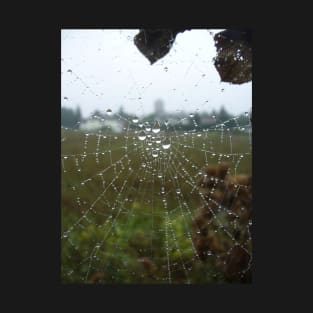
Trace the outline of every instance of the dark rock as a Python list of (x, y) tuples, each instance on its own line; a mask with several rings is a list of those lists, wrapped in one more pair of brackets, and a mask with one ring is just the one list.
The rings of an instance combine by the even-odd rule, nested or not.
[[(226, 30), (219, 33), (214, 36), (215, 44), (217, 51), (217, 56), (215, 57), (214, 64), (220, 76), (222, 82), (229, 82), (235, 84), (241, 84), (252, 80), (252, 35), (250, 30)], [(138, 34), (134, 37), (134, 43), (141, 53), (150, 61), (151, 65), (166, 55), (170, 50), (178, 33), (183, 32), (188, 29), (141, 29)]]
[(245, 31), (226, 30), (219, 33), (214, 36), (215, 44), (217, 51), (217, 55), (215, 59), (214, 64), (221, 78), (221, 82), (229, 82), (235, 84), (240, 84), (248, 82), (252, 80), (252, 59), (251, 32)]
[(134, 42), (136, 46), (139, 50), (150, 62), (152, 64), (159, 60), (161, 58), (165, 56), (170, 50), (175, 40), (176, 36), (179, 32), (182, 32), (186, 29), (141, 29), (139, 33), (134, 37)]

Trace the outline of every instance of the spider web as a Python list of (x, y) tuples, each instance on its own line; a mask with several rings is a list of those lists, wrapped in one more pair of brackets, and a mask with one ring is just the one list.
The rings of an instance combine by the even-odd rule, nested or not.
[[(204, 115), (203, 110), (208, 107), (209, 100), (204, 100), (194, 109), (191, 98), (182, 91), (182, 97), (192, 110), (186, 113), (181, 109), (159, 118), (149, 118), (142, 100), (152, 84), (148, 82), (140, 88), (132, 73), (128, 71), (129, 84), (124, 98), (136, 102), (138, 114), (125, 114), (113, 106), (104, 105), (85, 120), (84, 125), (98, 125), (88, 130), (81, 122), (72, 128), (62, 127), (61, 148), (61, 172), (62, 176), (61, 219), (62, 223), (61, 244), (61, 282), (72, 283), (178, 283), (182, 284), (232, 282), (247, 281), (247, 275), (252, 267), (251, 209), (251, 134), (250, 113), (246, 112), (220, 122), (213, 114)], [(63, 58), (62, 65), (62, 101), (72, 101), (64, 92), (67, 83), (103, 103), (108, 102), (93, 79), (84, 77)], [(207, 66), (208, 61), (195, 56), (184, 69), (186, 77), (195, 68)], [(117, 31), (117, 35), (131, 41), (130, 31)], [(204, 73), (198, 69), (196, 85), (206, 78)], [(167, 73), (170, 61), (163, 70)], [(165, 67), (162, 60), (159, 66)], [(201, 118), (205, 116), (206, 124)]]

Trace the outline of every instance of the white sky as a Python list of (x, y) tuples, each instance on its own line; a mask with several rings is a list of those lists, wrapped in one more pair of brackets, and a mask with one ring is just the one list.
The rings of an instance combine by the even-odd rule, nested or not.
[[(136, 29), (120, 30), (93, 30), (62, 30), (61, 37), (62, 63), (61, 61), (62, 85), (61, 105), (66, 107), (75, 108), (79, 105), (85, 118), (96, 109), (103, 111), (110, 109), (114, 112), (123, 106), (124, 111), (140, 116), (154, 111), (154, 103), (158, 98), (164, 101), (166, 111), (183, 110), (187, 112), (193, 112), (197, 110), (210, 112), (214, 109), (218, 110), (222, 104), (230, 112), (234, 114), (250, 111), (252, 104), (252, 82), (239, 85), (235, 85), (220, 82), (220, 78), (213, 64), (213, 58), (216, 54), (213, 38), (208, 31), (215, 33), (222, 30), (193, 30), (178, 34), (173, 47), (167, 55), (152, 65), (139, 51), (133, 42), (133, 37), (140, 31)], [(72, 73), (66, 71), (70, 69)]]

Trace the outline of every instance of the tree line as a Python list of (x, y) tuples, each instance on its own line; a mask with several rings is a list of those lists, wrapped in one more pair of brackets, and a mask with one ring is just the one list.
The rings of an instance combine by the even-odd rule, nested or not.
[[(194, 113), (193, 119), (200, 128), (210, 127), (210, 125), (219, 124), (228, 121), (226, 127), (235, 127), (239, 125), (246, 125), (248, 122), (246, 114), (242, 113), (236, 120), (232, 120), (235, 116), (227, 111), (223, 105), (219, 110), (212, 110), (211, 113), (204, 112), (202, 113)], [(79, 128), (79, 124), (87, 119), (83, 118), (79, 107), (74, 109), (63, 107), (61, 109), (61, 126), (69, 128)], [(176, 120), (182, 117), (182, 115), (188, 118), (189, 114), (185, 113), (168, 113), (164, 118), (159, 118), (154, 112), (140, 119), (144, 122), (150, 120), (158, 120), (163, 121), (163, 119), (172, 119)], [(98, 109), (91, 114), (91, 116), (99, 118), (108, 118), (112, 119), (116, 118), (115, 113), (109, 118), (105, 113), (101, 113)], [(130, 121), (134, 116), (125, 112), (121, 106), (118, 115)], [(190, 121), (190, 123), (183, 123), (181, 128), (185, 130), (189, 130), (194, 128), (194, 123)], [(251, 116), (251, 112), (248, 112), (249, 116)]]

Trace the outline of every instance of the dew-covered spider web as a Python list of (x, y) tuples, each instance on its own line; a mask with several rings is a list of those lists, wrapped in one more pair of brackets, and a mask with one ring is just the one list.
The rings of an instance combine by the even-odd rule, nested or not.
[[(252, 161), (251, 84), (236, 86), (221, 82), (213, 66), (214, 48), (213, 35), (219, 30), (193, 30), (178, 35), (169, 54), (151, 66), (134, 45), (133, 38), (139, 30), (62, 30), (62, 76), (61, 186), (61, 281), (65, 283), (140, 284), (187, 284), (206, 283), (251, 282), (252, 252), (251, 228), (252, 224)], [(76, 115), (71, 121), (68, 115), (71, 108)], [(194, 47), (183, 40), (194, 40)], [(243, 102), (237, 109), (237, 102)]]

